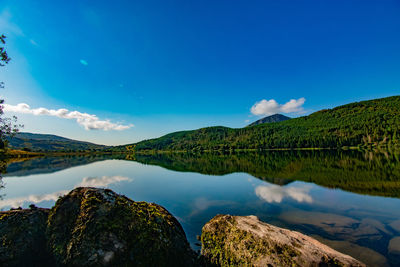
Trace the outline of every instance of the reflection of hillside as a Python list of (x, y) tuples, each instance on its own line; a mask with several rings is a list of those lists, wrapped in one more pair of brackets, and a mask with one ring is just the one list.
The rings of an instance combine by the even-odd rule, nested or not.
[(272, 152), (258, 153), (217, 154), (209, 153), (198, 154), (182, 153), (170, 153), (146, 155), (136, 153), (131, 159), (145, 164), (158, 165), (171, 170), (186, 172), (195, 172), (212, 175), (222, 175), (237, 172), (244, 172), (266, 181), (277, 184), (286, 184), (294, 180), (301, 180), (332, 188), (336, 188), (359, 193), (396, 197), (400, 197), (400, 164), (398, 155), (379, 154), (367, 155), (357, 152), (309, 151), (270, 151)]
[(35, 174), (50, 173), (56, 172), (68, 168), (88, 164), (94, 162), (109, 159), (113, 157), (109, 155), (82, 155), (78, 156), (49, 157), (37, 158), (19, 162), (13, 162), (8, 165), (6, 173), (3, 175), (4, 177), (11, 176), (23, 176)]
[(261, 153), (254, 152), (227, 154), (203, 153), (202, 154), (180, 153), (113, 155), (99, 155), (37, 158), (25, 161), (12, 163), (7, 166), (7, 173), (3, 176), (22, 176), (43, 173), (50, 173), (72, 167), (108, 159), (118, 159), (133, 160), (141, 163), (160, 166), (171, 170), (183, 172), (195, 172), (210, 175), (223, 175), (238, 172), (244, 172), (265, 181), (276, 184), (284, 185), (296, 180), (301, 180), (332, 188), (336, 188), (359, 193), (395, 197), (400, 197), (400, 164), (399, 155), (377, 154), (364, 154), (357, 152), (309, 151), (272, 151)]
[(276, 161), (271, 161), (263, 162), (264, 165), (266, 164), (269, 166), (258, 165), (259, 162), (251, 162), (254, 156), (259, 157), (261, 154), (253, 153), (227, 154), (220, 154), (206, 153), (202, 154), (180, 153), (166, 153), (162, 154), (137, 154), (130, 158), (132, 160), (147, 164), (160, 166), (171, 170), (183, 172), (195, 172), (208, 175), (224, 175), (237, 172), (246, 172), (258, 178), (275, 184), (284, 185), (293, 181), (283, 178), (270, 177), (267, 172), (262, 171), (266, 168), (275, 168)]

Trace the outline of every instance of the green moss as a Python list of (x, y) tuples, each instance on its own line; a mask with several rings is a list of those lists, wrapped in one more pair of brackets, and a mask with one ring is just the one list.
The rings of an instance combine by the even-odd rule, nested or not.
[(336, 259), (337, 258), (333, 258), (327, 257), (326, 256), (321, 260), (327, 265), (325, 266), (338, 267), (342, 267), (347, 266), (345, 265), (341, 262)]
[(300, 254), (294, 249), (287, 245), (278, 245), (264, 238), (261, 238), (255, 235), (250, 232), (239, 229), (236, 222), (233, 217), (229, 216), (218, 216), (212, 220), (212, 224), (206, 229), (203, 228), (201, 239), (202, 245), (202, 254), (206, 256), (211, 263), (221, 266), (248, 266), (267, 255), (274, 255), (270, 258), (275, 260), (277, 265), (290, 266), (296, 263), (294, 258)]
[[(49, 227), (48, 233), (53, 252), (57, 255), (60, 262), (64, 264), (82, 264), (90, 266), (101, 260), (105, 252), (110, 251), (114, 253), (112, 265), (124, 266), (133, 259), (137, 266), (162, 265), (164, 261), (172, 260), (174, 257), (181, 260), (187, 260), (188, 256), (187, 251), (191, 251), (182, 228), (173, 216), (163, 208), (155, 204), (143, 202), (135, 202), (124, 196), (118, 195), (110, 190), (106, 190), (91, 188), (78, 188), (60, 200), (53, 209), (48, 223)], [(68, 222), (63, 222), (62, 218), (68, 213), (70, 218)]]

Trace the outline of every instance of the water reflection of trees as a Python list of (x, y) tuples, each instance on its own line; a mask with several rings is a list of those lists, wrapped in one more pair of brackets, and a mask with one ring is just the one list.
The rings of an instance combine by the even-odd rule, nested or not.
[[(75, 166), (83, 165), (98, 161), (109, 159), (120, 159), (136, 161), (144, 164), (157, 165), (172, 170), (182, 172), (195, 172), (210, 175), (223, 175), (238, 172), (244, 172), (265, 181), (283, 186), (295, 180), (310, 182), (327, 187), (336, 188), (359, 193), (395, 197), (400, 197), (400, 155), (384, 153), (365, 153), (354, 151), (271, 151), (260, 153), (253, 152), (231, 153), (180, 153), (103, 155), (56, 157), (46, 157), (10, 163), (7, 167), (6, 176), (21, 176), (44, 173), (51, 173)], [(0, 167), (4, 174), (6, 165), (4, 161)]]
[(337, 188), (358, 193), (396, 197), (400, 197), (400, 160), (397, 154), (362, 153), (355, 151), (271, 151), (262, 153), (244, 153), (226, 154), (204, 153), (200, 154), (186, 153), (138, 154), (131, 156), (133, 160), (147, 164), (158, 165), (176, 171), (196, 172), (211, 175), (222, 175), (235, 172), (246, 172), (260, 179), (277, 184), (286, 184), (294, 180), (305, 181), (332, 188)]
[(108, 155), (96, 154), (91, 155), (75, 155), (52, 157), (42, 157), (31, 159), (24, 159), (15, 161), (9, 161), (4, 176), (23, 176), (35, 174), (52, 173), (75, 166), (79, 166), (84, 165), (95, 162), (113, 158), (112, 156)]

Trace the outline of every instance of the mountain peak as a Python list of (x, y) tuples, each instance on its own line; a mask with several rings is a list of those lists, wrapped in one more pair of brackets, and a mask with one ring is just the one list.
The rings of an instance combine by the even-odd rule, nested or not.
[(291, 119), (291, 118), (281, 114), (275, 114), (273, 115), (267, 116), (252, 123), (247, 126), (253, 126), (265, 123), (279, 122)]

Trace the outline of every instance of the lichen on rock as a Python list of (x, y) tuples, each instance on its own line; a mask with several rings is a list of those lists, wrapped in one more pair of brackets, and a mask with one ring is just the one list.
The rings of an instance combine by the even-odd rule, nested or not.
[(257, 217), (253, 216), (241, 216), (217, 215), (203, 227), (201, 236), (202, 246), (202, 255), (212, 264), (219, 266), (365, 266), (364, 264), (347, 255), (340, 253), (310, 237), (304, 235), (300, 233), (277, 227), (259, 221)]
[(59, 264), (64, 265), (95, 266), (192, 266), (195, 261), (195, 255), (188, 243), (184, 232), (178, 221), (164, 208), (156, 204), (133, 201), (108, 189), (86, 188), (76, 188), (64, 197), (60, 198), (49, 213), (47, 233), (49, 247)]

